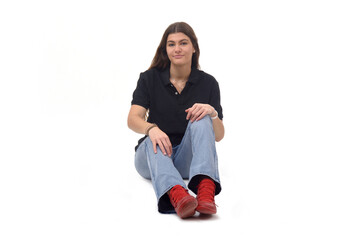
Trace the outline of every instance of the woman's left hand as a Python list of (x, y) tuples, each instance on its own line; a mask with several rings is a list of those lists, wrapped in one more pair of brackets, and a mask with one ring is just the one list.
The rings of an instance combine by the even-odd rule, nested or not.
[(202, 118), (209, 114), (210, 116), (214, 114), (215, 114), (215, 110), (211, 105), (207, 104), (205, 104), (195, 103), (192, 107), (185, 110), (187, 113), (186, 119), (191, 121), (192, 122), (201, 120)]

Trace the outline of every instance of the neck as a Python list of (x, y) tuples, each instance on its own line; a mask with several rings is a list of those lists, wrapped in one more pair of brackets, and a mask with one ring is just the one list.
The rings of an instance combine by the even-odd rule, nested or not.
[(187, 81), (190, 75), (191, 71), (191, 65), (175, 66), (171, 64), (170, 69), (170, 78), (174, 79), (176, 81)]

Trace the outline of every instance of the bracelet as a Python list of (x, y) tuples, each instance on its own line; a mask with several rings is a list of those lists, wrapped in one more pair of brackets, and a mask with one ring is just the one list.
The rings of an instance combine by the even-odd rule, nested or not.
[(148, 137), (149, 133), (149, 132), (152, 128), (157, 127), (159, 127), (155, 124), (150, 125), (147, 129), (146, 128), (145, 135), (147, 135)]
[(215, 109), (216, 116), (212, 117), (210, 116), (213, 121), (215, 119), (218, 118), (218, 113)]

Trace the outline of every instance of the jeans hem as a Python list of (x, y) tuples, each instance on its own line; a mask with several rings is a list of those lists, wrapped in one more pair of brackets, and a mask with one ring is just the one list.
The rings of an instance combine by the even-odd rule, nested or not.
[(220, 180), (219, 180), (211, 175), (213, 174), (203, 173), (199, 173), (191, 177), (189, 182), (188, 187), (191, 191), (197, 195), (197, 187), (201, 180), (203, 176), (205, 176), (211, 178), (214, 182), (216, 187), (215, 190), (215, 195), (218, 195), (221, 191), (221, 185)]
[(176, 212), (170, 201), (170, 199), (167, 193), (169, 191), (175, 186), (178, 185), (180, 185), (186, 189), (186, 188), (187, 187), (182, 184), (174, 184), (176, 185), (172, 185), (169, 187), (167, 189), (163, 194), (161, 194), (158, 200), (158, 211), (161, 213), (166, 213), (164, 214), (171, 213), (176, 213)]

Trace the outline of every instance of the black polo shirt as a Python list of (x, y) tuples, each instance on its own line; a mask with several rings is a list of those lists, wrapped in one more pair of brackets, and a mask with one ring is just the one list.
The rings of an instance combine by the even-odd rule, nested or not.
[[(192, 68), (191, 73), (185, 87), (180, 95), (170, 81), (170, 72), (169, 67), (162, 72), (154, 68), (141, 73), (135, 90), (133, 96), (132, 105), (139, 105), (149, 110), (148, 122), (157, 124), (160, 129), (168, 135), (173, 147), (180, 144), (188, 123), (185, 110), (191, 107), (196, 103), (201, 103), (208, 104), (214, 107), (218, 113), (218, 117), (222, 120), (223, 116), (222, 109), (220, 102), (220, 92), (218, 83), (214, 77), (196, 68)], [(144, 139), (142, 138), (139, 143)]]

